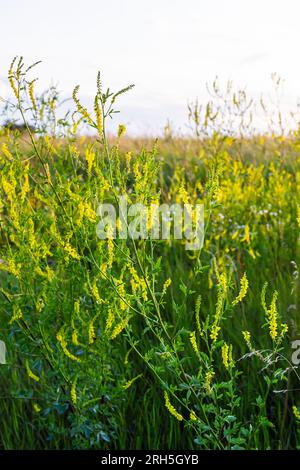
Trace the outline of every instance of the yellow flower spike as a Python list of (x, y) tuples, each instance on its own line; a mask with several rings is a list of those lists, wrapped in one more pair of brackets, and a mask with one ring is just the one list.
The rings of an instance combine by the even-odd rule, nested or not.
[(210, 337), (213, 342), (217, 342), (215, 341), (217, 340), (220, 329), (221, 329), (215, 321), (213, 325), (212, 324), (211, 334), (210, 332)]
[(113, 325), (115, 318), (115, 316), (113, 311), (110, 307), (108, 310), (107, 320), (106, 318), (105, 333), (107, 334), (111, 329)]
[(127, 381), (123, 386), (122, 388), (125, 390), (129, 389), (133, 384), (135, 381), (142, 377), (143, 374), (142, 373), (138, 375), (132, 379)]
[(192, 346), (193, 349), (198, 356), (199, 356), (199, 351), (196, 339), (196, 332), (194, 331), (190, 333), (190, 342)]
[(44, 141), (47, 149), (50, 153), (51, 154), (56, 154), (57, 156), (57, 151), (53, 144), (52, 145), (51, 138), (47, 135), (44, 136)]
[(33, 408), (36, 413), (40, 413), (41, 409), (41, 408), (37, 403), (33, 403)]
[(107, 263), (101, 263), (100, 268), (100, 275), (102, 279), (105, 279), (106, 277), (106, 275), (108, 267)]
[(51, 174), (50, 170), (49, 165), (47, 162), (45, 165), (45, 169), (47, 181), (50, 186), (52, 186), (52, 181)]
[(252, 248), (250, 248), (249, 251), (250, 256), (254, 259), (256, 259), (256, 255)]
[(129, 321), (129, 318), (122, 319), (119, 323), (113, 330), (110, 337), (111, 340), (115, 339), (126, 327)]
[[(33, 218), (29, 218), (27, 222), (27, 230), (29, 246), (32, 251), (34, 251), (37, 245), (35, 234), (35, 230), (34, 223), (32, 219)], [(44, 276), (44, 274), (39, 266), (38, 266), (35, 271), (37, 272), (37, 274)]]
[(244, 238), (243, 236), (242, 241), (246, 242), (249, 246), (250, 242), (250, 236), (249, 225), (247, 224), (245, 225), (244, 234)]
[(193, 411), (195, 410), (191, 410), (190, 413), (190, 420), (195, 422), (196, 420), (197, 422), (198, 418), (195, 412)]
[(118, 128), (118, 138), (119, 140), (124, 133), (125, 135), (126, 130), (126, 126), (122, 124), (120, 124)]
[(13, 92), (17, 100), (19, 100), (19, 92), (15, 82), (16, 81), (14, 69), (14, 65), (16, 61), (17, 57), (14, 57), (14, 58), (11, 63), (10, 66), (8, 73), (8, 79)]
[(15, 304), (13, 307), (13, 314), (9, 322), (9, 324), (11, 324), (18, 320), (22, 318), (23, 316), (21, 309), (17, 306)]
[(40, 314), (44, 308), (45, 306), (44, 300), (42, 296), (38, 298), (35, 304), (36, 310), (37, 313)]
[(215, 262), (215, 268), (216, 274), (218, 281), (218, 293), (216, 306), (216, 310), (213, 323), (211, 329), (210, 337), (213, 342), (216, 342), (220, 329), (219, 324), (222, 318), (222, 311), (225, 297), (228, 289), (228, 285), (226, 273), (219, 274), (218, 269)]
[(269, 333), (272, 340), (275, 341), (278, 336), (278, 315), (277, 308), (276, 304), (278, 296), (278, 292), (274, 291), (269, 309), (267, 308), (266, 301), (266, 290), (268, 285), (267, 281), (263, 287), (261, 294), (261, 303), (264, 310), (267, 322), (269, 329)]
[(75, 328), (72, 332), (72, 342), (75, 346), (79, 346), (78, 335), (78, 333), (76, 329)]
[(148, 291), (146, 282), (144, 278), (140, 278), (139, 280), (139, 284), (141, 289), (142, 297), (145, 302), (148, 300)]
[(40, 378), (36, 375), (34, 374), (30, 368), (28, 361), (26, 361), (25, 364), (26, 371), (29, 378), (30, 378), (36, 382), (39, 382)]
[(101, 303), (102, 302), (97, 285), (97, 282), (95, 278), (94, 280), (91, 288), (91, 292), (94, 298), (97, 303)]
[(85, 206), (82, 200), (80, 200), (78, 206), (78, 216), (77, 214), (76, 224), (80, 227), (84, 216), (85, 208)]
[(27, 192), (28, 194), (29, 188), (29, 177), (28, 173), (29, 169), (29, 164), (27, 164), (24, 170), (24, 179), (21, 192), (21, 201), (24, 202)]
[(162, 292), (162, 296), (163, 298), (166, 293), (168, 288), (171, 284), (171, 282), (172, 282), (170, 278), (168, 278), (164, 283)]
[(231, 237), (233, 241), (234, 240), (235, 240), (239, 234), (239, 230), (236, 230), (232, 235)]
[(87, 201), (84, 205), (84, 215), (90, 222), (94, 223), (96, 220), (96, 214), (94, 210), (88, 202)]
[(133, 265), (129, 263), (128, 268), (130, 273), (132, 277), (132, 278), (130, 281), (133, 295), (134, 294), (136, 293), (140, 285), (140, 279)]
[(296, 418), (296, 419), (300, 420), (300, 413), (297, 406), (293, 406), (292, 409), (293, 413)]
[(131, 166), (132, 152), (128, 151), (130, 152), (128, 152), (125, 154), (126, 166), (128, 171), (131, 171)]
[(21, 265), (19, 262), (18, 264), (12, 259), (11, 259), (6, 262), (0, 262), (0, 270), (6, 271), (14, 275), (17, 279), (20, 278), (21, 272)]
[(108, 252), (108, 267), (111, 268), (114, 260), (114, 248), (113, 233), (113, 229), (111, 225), (108, 228), (108, 233), (107, 231), (108, 238), (107, 242)]
[(80, 257), (75, 248), (71, 246), (69, 242), (66, 242), (63, 247), (67, 255), (76, 260), (80, 260)]
[(94, 124), (94, 123), (89, 113), (85, 107), (81, 105), (81, 104), (78, 98), (79, 85), (78, 85), (74, 88), (72, 96), (75, 103), (77, 107), (77, 111), (81, 114), (82, 118), (86, 120), (88, 123), (89, 124), (93, 126)]
[(34, 79), (29, 83), (28, 92), (29, 96), (32, 106), (33, 109), (36, 113), (37, 109), (37, 106), (35, 97), (34, 88), (35, 83), (36, 79)]
[(80, 310), (80, 301), (78, 300), (77, 299), (74, 303), (74, 314), (77, 315), (79, 314)]
[(277, 318), (278, 314), (277, 311), (276, 302), (278, 297), (278, 293), (276, 290), (273, 295), (273, 297), (270, 306), (268, 319), (270, 336), (273, 341), (275, 341), (278, 335), (278, 334), (277, 327), (278, 329)]
[(78, 378), (76, 376), (76, 378), (72, 384), (70, 392), (71, 400), (72, 404), (75, 405), (76, 405), (77, 401), (77, 382)]
[(127, 309), (127, 305), (124, 299), (125, 299), (126, 294), (125, 289), (125, 284), (123, 281), (122, 276), (121, 276), (119, 285), (118, 286), (118, 291), (120, 296), (120, 300), (119, 305), (121, 310), (123, 311)]
[(223, 363), (226, 369), (230, 368), (229, 367), (229, 347), (227, 343), (224, 343), (221, 350), (222, 358)]
[(94, 320), (93, 320), (89, 323), (88, 332), (88, 340), (89, 344), (91, 344), (95, 341), (96, 337), (96, 335), (94, 325)]
[(129, 363), (129, 356), (132, 350), (133, 349), (129, 349), (126, 354), (125, 356), (124, 363), (126, 365), (130, 364)]
[(88, 147), (85, 151), (85, 157), (87, 162), (88, 168), (88, 172), (90, 175), (93, 168), (95, 160), (95, 156), (96, 158), (95, 152), (92, 151), (91, 148)]
[(4, 155), (9, 161), (13, 160), (13, 157), (8, 148), (6, 143), (3, 143), (1, 147), (1, 150)]
[(207, 394), (210, 394), (212, 392), (212, 388), (211, 386), (212, 380), (215, 374), (214, 371), (210, 370), (206, 372), (204, 380), (204, 388)]
[(96, 118), (97, 130), (100, 137), (102, 136), (103, 126), (103, 119), (102, 110), (101, 108), (99, 95), (98, 93), (95, 97), (94, 104), (94, 110)]
[(13, 202), (10, 207), (9, 210), (9, 214), (14, 227), (18, 231), (21, 229), (20, 224), (19, 209), (18, 205)]
[(288, 325), (284, 323), (282, 323), (281, 326), (281, 330), (280, 337), (283, 338), (284, 338), (284, 337), (288, 331)]
[(261, 303), (267, 317), (269, 313), (268, 310), (266, 303), (266, 290), (268, 286), (268, 282), (264, 282), (266, 283), (264, 284), (261, 293)]
[(9, 201), (12, 203), (15, 198), (15, 185), (7, 179), (3, 177), (2, 176), (1, 184), (2, 182), (2, 187), (7, 197), (8, 201)]
[(148, 212), (147, 225), (147, 231), (151, 231), (152, 228), (156, 219), (156, 215), (157, 211), (155, 206), (152, 204), (151, 204)]
[(242, 334), (245, 341), (250, 351), (253, 351), (253, 347), (251, 343), (251, 335), (249, 331), (242, 331)]
[(200, 336), (203, 336), (203, 333), (201, 328), (200, 319), (200, 313), (201, 301), (201, 297), (200, 294), (197, 298), (195, 305), (195, 316), (197, 329)]
[(219, 277), (219, 287), (224, 291), (222, 292), (226, 292), (228, 287), (227, 280), (227, 278), (226, 273), (222, 273)]
[(53, 270), (48, 266), (46, 266), (46, 273), (45, 273), (49, 282), (51, 282), (54, 278), (55, 275)]
[(241, 282), (240, 291), (238, 295), (234, 301), (232, 303), (233, 307), (234, 306), (243, 300), (247, 293), (249, 284), (246, 273), (245, 272), (242, 278), (241, 277)]
[(212, 279), (213, 274), (213, 270), (214, 269), (210, 268), (208, 276), (208, 285), (209, 289), (212, 289), (214, 284), (213, 283), (213, 277)]
[(65, 356), (74, 361), (79, 362), (80, 362), (80, 359), (72, 354), (68, 349), (67, 346), (67, 342), (65, 336), (65, 326), (63, 325), (58, 332), (56, 336), (57, 340), (58, 341)]
[(168, 395), (167, 391), (164, 391), (165, 405), (168, 410), (172, 416), (174, 416), (178, 421), (182, 421), (183, 420), (183, 416), (179, 413), (171, 403), (169, 399), (169, 395)]

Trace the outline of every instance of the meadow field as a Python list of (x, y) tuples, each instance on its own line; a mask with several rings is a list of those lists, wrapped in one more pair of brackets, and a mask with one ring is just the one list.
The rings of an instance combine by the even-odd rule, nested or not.
[[(100, 73), (95, 79), (95, 101), (89, 110), (81, 103), (79, 86), (75, 88), (69, 114), (60, 116), (60, 99), (54, 86), (40, 95), (34, 91), (38, 67), (27, 67), (21, 58), (15, 58), (8, 74), (12, 98), (2, 101), (2, 127), (0, 131), (0, 338), (2, 345), (0, 372), (0, 449), (208, 449), (213, 450), (300, 449), (299, 319), (300, 127), (285, 130), (280, 110), (273, 110), (268, 131), (260, 132), (252, 128), (252, 118), (256, 111), (245, 93), (228, 86), (223, 93), (215, 82), (211, 101), (202, 105), (195, 100), (187, 110), (187, 121), (191, 127), (190, 135), (178, 135), (168, 124), (161, 138), (131, 138), (122, 124), (115, 136), (109, 129), (124, 93), (130, 93), (131, 86), (114, 93), (102, 85)], [(99, 203), (116, 204), (121, 195), (131, 204), (204, 205), (204, 242), (199, 249), (187, 250), (185, 239), (120, 238), (108, 227), (106, 240), (97, 236)], [(145, 225), (150, 228), (153, 221), (150, 213)]]

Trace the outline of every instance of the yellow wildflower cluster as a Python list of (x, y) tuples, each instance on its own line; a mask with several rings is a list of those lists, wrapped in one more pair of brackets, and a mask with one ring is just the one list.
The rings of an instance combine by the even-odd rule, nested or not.
[(33, 403), (33, 408), (36, 413), (40, 413), (41, 409), (41, 408), (37, 403)]
[(93, 168), (95, 161), (96, 156), (94, 151), (90, 148), (88, 147), (85, 152), (85, 157), (87, 162), (88, 168), (88, 172), (90, 175)]
[(72, 404), (75, 405), (76, 405), (77, 401), (77, 377), (72, 384), (70, 392), (71, 400)]
[(40, 378), (35, 374), (32, 371), (29, 365), (28, 361), (26, 361), (25, 364), (26, 370), (28, 377), (35, 381), (35, 382), (39, 382)]
[(251, 335), (249, 331), (242, 331), (242, 334), (245, 341), (249, 349), (249, 350), (253, 351), (253, 347), (251, 343)]
[(0, 270), (6, 271), (12, 274), (17, 278), (19, 278), (21, 274), (21, 263), (16, 263), (14, 259), (10, 259), (6, 262), (2, 260), (1, 259), (0, 266)]
[(296, 417), (296, 419), (300, 420), (300, 413), (298, 407), (294, 406), (292, 408), (294, 416)]
[(166, 293), (168, 288), (171, 284), (171, 282), (172, 282), (170, 278), (168, 278), (164, 283), (162, 292), (162, 296), (163, 298)]
[(220, 328), (221, 330), (220, 325), (219, 326), (222, 316), (222, 311), (225, 298), (228, 286), (227, 283), (227, 277), (225, 272), (220, 275), (219, 276), (217, 271), (216, 271), (218, 279), (218, 294), (217, 298), (216, 311), (214, 316), (213, 325), (212, 323), (210, 337), (213, 342), (216, 342), (217, 339), (219, 334)]
[(67, 347), (67, 343), (65, 335), (65, 325), (63, 325), (56, 335), (56, 337), (60, 345), (65, 356), (74, 361), (79, 362), (80, 362), (80, 359), (76, 356), (75, 356), (69, 351)]
[(88, 338), (89, 344), (92, 344), (95, 340), (96, 336), (94, 324), (94, 320), (93, 320), (89, 322), (88, 329)]
[(113, 325), (115, 319), (115, 315), (111, 307), (110, 309), (109, 307), (107, 316), (106, 320), (105, 331), (105, 333), (108, 333), (111, 329)]
[(131, 275), (132, 276), (130, 281), (133, 294), (135, 294), (139, 292), (137, 291), (141, 291), (142, 296), (143, 300), (148, 301), (147, 286), (145, 279), (143, 277), (139, 277), (137, 273), (137, 272), (132, 264), (128, 264), (128, 268)]
[(9, 324), (11, 324), (19, 320), (23, 317), (23, 314), (19, 306), (18, 306), (14, 304), (13, 309), (13, 314), (9, 322)]
[(271, 337), (273, 341), (275, 341), (277, 337), (278, 334), (277, 327), (278, 329), (277, 320), (278, 315), (277, 310), (276, 303), (278, 295), (278, 291), (275, 291), (270, 305), (268, 320), (270, 333), (270, 337)]
[(94, 124), (89, 112), (87, 110), (80, 102), (78, 96), (79, 89), (79, 85), (78, 85), (74, 88), (72, 96), (75, 103), (76, 104), (78, 113), (82, 116), (82, 118), (86, 120), (91, 126), (94, 126)]
[(193, 349), (198, 356), (199, 356), (199, 351), (196, 338), (196, 332), (194, 331), (190, 333), (190, 342), (192, 346)]
[(78, 333), (77, 329), (73, 329), (72, 334), (72, 342), (75, 346), (79, 346)]
[(90, 222), (94, 223), (96, 220), (96, 214), (94, 210), (89, 203), (84, 201), (80, 198), (78, 204), (78, 213), (76, 221), (77, 226), (81, 226), (83, 218), (86, 217)]
[(100, 296), (97, 284), (97, 280), (95, 278), (94, 280), (91, 287), (91, 292), (93, 297), (96, 302), (96, 303), (100, 304), (102, 301), (101, 297)]
[(68, 242), (66, 243), (65, 243), (63, 247), (65, 252), (66, 252), (68, 258), (69, 257), (70, 257), (76, 260), (80, 260), (80, 257), (75, 248), (71, 246), (72, 245)]
[(195, 316), (197, 329), (200, 336), (204, 335), (203, 334), (203, 332), (201, 328), (200, 319), (200, 312), (201, 302), (201, 298), (200, 294), (197, 298), (195, 305)]
[(115, 327), (112, 332), (110, 336), (110, 339), (114, 339), (125, 329), (128, 324), (129, 320), (129, 317), (122, 319)]
[(216, 373), (212, 370), (208, 370), (205, 375), (204, 381), (204, 385), (203, 385), (205, 390), (207, 394), (210, 394), (212, 391), (212, 385), (211, 387), (212, 380), (215, 374)]
[(97, 93), (94, 100), (94, 110), (96, 118), (96, 125), (99, 136), (102, 137), (103, 125), (103, 116), (100, 101), (99, 93)]
[(7, 159), (7, 160), (11, 161), (13, 158), (12, 154), (11, 153), (8, 148), (7, 144), (4, 142), (3, 144), (2, 142), (1, 150), (3, 154)]
[(171, 403), (167, 391), (165, 391), (164, 394), (165, 401), (165, 405), (167, 409), (173, 417), (174, 416), (178, 421), (182, 421), (183, 420), (183, 416), (179, 413)]
[(123, 389), (126, 390), (130, 388), (136, 380), (137, 380), (141, 377), (142, 377), (143, 374), (138, 374), (140, 375), (135, 376), (133, 379), (129, 380), (123, 385)]
[(232, 304), (233, 306), (237, 304), (243, 300), (247, 293), (249, 284), (248, 281), (246, 273), (245, 272), (241, 280), (240, 292), (239, 293), (235, 300), (234, 300)]
[(118, 284), (118, 292), (120, 297), (119, 304), (121, 310), (123, 311), (127, 309), (128, 308), (127, 304), (125, 300), (126, 299), (125, 284), (123, 281), (123, 276), (122, 274)]
[(269, 308), (267, 307), (266, 302), (266, 290), (269, 283), (266, 282), (263, 287), (261, 294), (261, 303), (265, 312), (266, 319), (268, 324), (270, 337), (274, 341), (280, 342), (287, 332), (288, 328), (287, 324), (281, 323), (281, 331), (279, 336), (278, 328), (278, 324), (279, 316), (276, 303), (277, 303), (278, 293), (277, 291), (274, 291), (271, 302)]
[(231, 368), (234, 366), (234, 363), (232, 355), (232, 345), (229, 345), (225, 342), (221, 350), (223, 365), (224, 365), (226, 369)]

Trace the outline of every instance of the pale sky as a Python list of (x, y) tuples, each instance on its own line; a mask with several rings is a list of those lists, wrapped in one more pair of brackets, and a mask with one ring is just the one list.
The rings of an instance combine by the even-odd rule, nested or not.
[(126, 123), (130, 132), (158, 132), (170, 118), (175, 128), (184, 128), (187, 118), (186, 107), (187, 101), (205, 96), (205, 83), (210, 82), (217, 75), (223, 80), (231, 79), (241, 86), (246, 86), (250, 93), (257, 95), (261, 92), (267, 93), (271, 88), (270, 74), (277, 71), (285, 80), (285, 106), (296, 102), (300, 94), (300, 0), (294, 0), (84, 0), (0, 0), (0, 95), (7, 95), (7, 84), (4, 79), (12, 57), (21, 53), (27, 62), (43, 60), (37, 71), (39, 78), (39, 90), (44, 89), (52, 81), (58, 84), (64, 96), (69, 96), (76, 84), (81, 84), (80, 92), (86, 102), (93, 96), (97, 70), (101, 69), (104, 84), (116, 89), (135, 82), (135, 89), (122, 98), (119, 106), (121, 113), (116, 120)]

